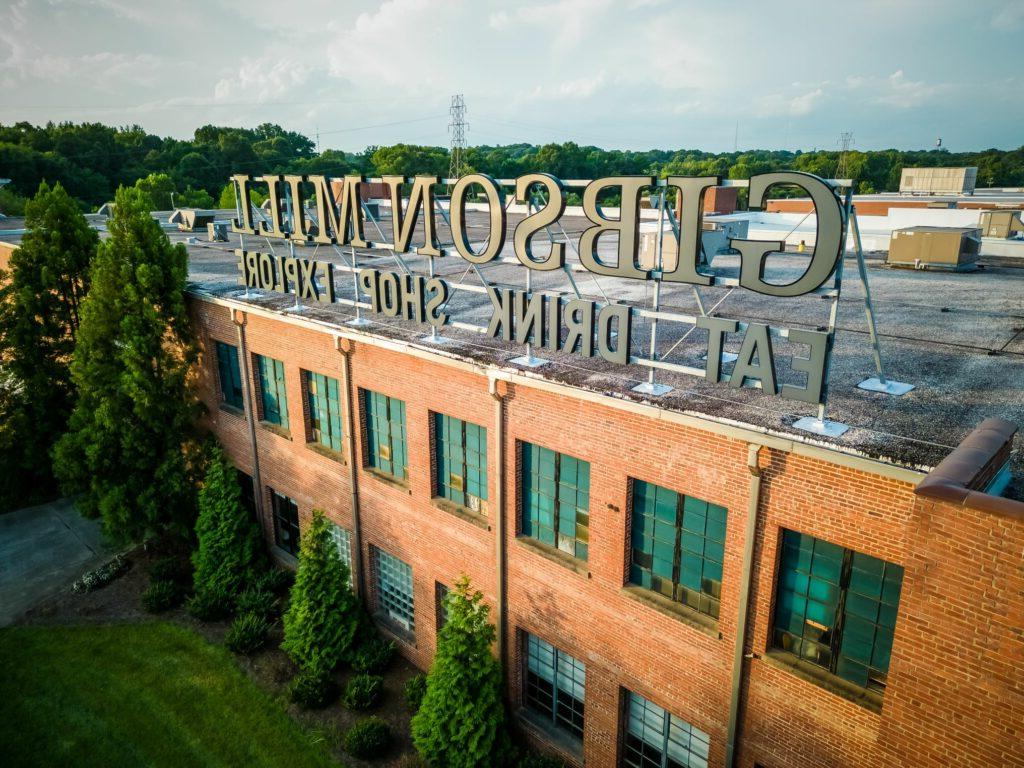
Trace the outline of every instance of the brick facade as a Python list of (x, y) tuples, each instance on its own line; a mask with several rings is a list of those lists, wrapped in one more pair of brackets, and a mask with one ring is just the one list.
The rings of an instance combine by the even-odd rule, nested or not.
[[(789, 443), (739, 429), (706, 428), (606, 399), (518, 378), (503, 387), (506, 657), (509, 697), (515, 711), (522, 703), (525, 631), (538, 636), (586, 664), (585, 731), (581, 745), (520, 717), (525, 736), (579, 764), (615, 766), (622, 751), (625, 691), (634, 691), (711, 736), (708, 765), (724, 766), (751, 471), (747, 464), (749, 443), (760, 443), (761, 479), (743, 673), (736, 764), (741, 766), (1024, 765), (1024, 522), (914, 497), (913, 473), (890, 471), (886, 465), (821, 450), (797, 452)], [(436, 646), (436, 582), (450, 586), (465, 571), (496, 611), (500, 606), (496, 553), (497, 427), (487, 368), (405, 350), (395, 343), (356, 338), (351, 344), (349, 393), (354, 407), (356, 472), (366, 597), (371, 610), (378, 608), (371, 548), (383, 549), (413, 567), (415, 631), (412, 637), (381, 622), (411, 662), (426, 669)], [(903, 566), (904, 576), (888, 683), (880, 705), (858, 700), (826, 677), (800, 672), (769, 648), (781, 530), (791, 529)], [(348, 460), (307, 447), (301, 368), (344, 380), (343, 357), (330, 330), (244, 310), (246, 354), (265, 354), (285, 362), (290, 435), (255, 426), (267, 536), (273, 542), (267, 488), (273, 488), (297, 501), (302, 525), (315, 507), (346, 528), (354, 527)], [(631, 478), (647, 481), (728, 509), (719, 620), (703, 616), (629, 583)], [(590, 462), (589, 559), (578, 562), (520, 535), (521, 444), (531, 442)], [(433, 413), (444, 413), (488, 428), (488, 514), (480, 519), (434, 500)], [(199, 373), (206, 423), (241, 470), (254, 471), (247, 417), (221, 407), (213, 340), (238, 344), (238, 329), (225, 304), (194, 298), (192, 306), (204, 352)], [(405, 401), (409, 478), (398, 482), (366, 468), (365, 427), (360, 392), (366, 388)]]

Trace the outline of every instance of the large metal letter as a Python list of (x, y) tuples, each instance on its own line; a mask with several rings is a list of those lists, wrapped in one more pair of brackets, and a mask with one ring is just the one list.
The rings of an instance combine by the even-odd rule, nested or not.
[(230, 177), (235, 187), (236, 201), (241, 213), (241, 219), (232, 219), (232, 233), (257, 235), (257, 232), (253, 224), (251, 205), (251, 193), (250, 186), (252, 182), (252, 176), (248, 174), (235, 174)]
[[(469, 262), (476, 264), (486, 263), (498, 256), (504, 246), (506, 237), (506, 216), (504, 192), (493, 178), (485, 174), (470, 174), (459, 179), (452, 189), (449, 210), (453, 242), (458, 253)], [(466, 193), (472, 184), (478, 184), (483, 188), (489, 204), (489, 233), (486, 245), (480, 253), (474, 251), (466, 231)]]
[[(385, 176), (381, 179), (390, 188), (391, 206), (392, 210), (393, 250), (397, 253), (408, 253), (410, 241), (422, 208), (424, 215), (424, 245), (416, 249), (417, 254), (429, 256), (443, 256), (442, 252), (437, 245), (434, 216), (435, 202), (433, 186), (439, 183), (438, 176), (419, 176), (408, 180), (402, 176)], [(409, 199), (409, 205), (403, 215), (401, 185), (408, 182), (413, 184)]]
[[(584, 190), (582, 201), (583, 212), (593, 225), (581, 233), (578, 250), (580, 259), (585, 268), (596, 274), (615, 276), (634, 279), (648, 279), (647, 271), (637, 268), (638, 226), (640, 218), (640, 199), (642, 190), (654, 183), (653, 177), (630, 176), (626, 177), (610, 177), (594, 180)], [(619, 187), (621, 194), (620, 215), (618, 220), (610, 220), (604, 216), (597, 201), (598, 195), (602, 190), (613, 186)], [(605, 264), (598, 259), (597, 244), (600, 237), (609, 232), (618, 232), (618, 246), (617, 263), (613, 265)]]
[(775, 172), (751, 176), (749, 190), (749, 210), (761, 210), (767, 189), (777, 184), (789, 184), (799, 187), (808, 193), (813, 202), (817, 225), (816, 241), (806, 270), (796, 281), (782, 285), (765, 282), (764, 277), (767, 254), (784, 249), (785, 244), (780, 242), (734, 239), (729, 244), (741, 253), (740, 286), (769, 296), (788, 297), (802, 295), (815, 290), (825, 283), (834, 271), (844, 247), (844, 222), (840, 200), (828, 184), (816, 176), (798, 172)]
[[(743, 386), (747, 378), (758, 379), (763, 392), (774, 395), (777, 393), (774, 369), (774, 358), (768, 325), (751, 323), (747, 327), (730, 380), (730, 387), (739, 388)], [(753, 363), (756, 356), (758, 363)]]
[(332, 183), (324, 175), (308, 177), (315, 188), (319, 229), (315, 239), (316, 243), (327, 244), (350, 245), (361, 248), (371, 247), (364, 237), (362, 210), (359, 187), (366, 179), (360, 175), (348, 175), (343, 178), (339, 205)]
[(282, 176), (278, 175), (262, 176), (260, 180), (268, 184), (268, 198), (270, 210), (271, 222), (270, 228), (265, 222), (260, 222), (258, 234), (265, 237), (286, 239), (289, 235), (283, 230), (284, 216), (282, 209), (283, 201)]
[(515, 192), (516, 202), (529, 204), (531, 186), (542, 185), (548, 194), (547, 203), (536, 212), (527, 216), (519, 222), (514, 231), (514, 250), (518, 259), (529, 268), (544, 271), (560, 269), (564, 266), (566, 244), (562, 242), (552, 242), (547, 256), (539, 260), (534, 258), (532, 250), (532, 239), (536, 233), (558, 221), (564, 213), (566, 206), (566, 197), (565, 190), (560, 180), (549, 174), (543, 173), (535, 173), (517, 177)]
[(667, 186), (676, 188), (681, 198), (679, 207), (680, 211), (678, 250), (678, 262), (674, 270), (665, 273), (662, 279), (666, 282), (679, 282), (705, 286), (711, 284), (712, 277), (698, 272), (697, 267), (701, 250), (702, 236), (703, 203), (706, 190), (719, 185), (721, 181), (720, 177), (690, 177), (672, 176), (667, 178)]
[(783, 384), (780, 394), (783, 398), (816, 404), (821, 403), (825, 365), (830, 348), (831, 336), (827, 333), (795, 329), (790, 329), (789, 334), (790, 343), (806, 344), (810, 346), (808, 358), (793, 356), (790, 367), (795, 371), (807, 373), (806, 386), (802, 388), (788, 384)]

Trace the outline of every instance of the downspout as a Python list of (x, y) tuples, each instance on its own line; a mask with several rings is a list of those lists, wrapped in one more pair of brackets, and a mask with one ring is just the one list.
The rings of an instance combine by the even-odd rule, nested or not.
[(351, 582), (358, 597), (365, 598), (362, 540), (358, 492), (357, 452), (355, 442), (355, 421), (351, 385), (350, 356), (354, 348), (353, 341), (337, 336), (335, 340), (336, 349), (342, 355), (342, 387), (345, 393), (345, 428), (346, 460), (348, 467), (351, 497), (353, 551), (353, 572)]
[(235, 309), (230, 309), (230, 320), (235, 324), (244, 391), (246, 417), (249, 434), (252, 459), (252, 481), (257, 514), (261, 524), (265, 526), (263, 489), (259, 464), (255, 417), (255, 406), (249, 361), (244, 328), (246, 321), (245, 313)]
[(753, 573), (753, 557), (757, 520), (760, 501), (762, 471), (759, 465), (759, 455), (762, 445), (750, 443), (748, 447), (747, 467), (750, 473), (750, 478), (740, 590), (738, 602), (738, 614), (734, 650), (731, 693), (725, 763), (726, 768), (733, 768), (736, 762), (739, 707), (744, 663), (744, 654), (749, 611), (750, 591)]
[(488, 390), (494, 401), (494, 416), (495, 450), (494, 465), (496, 473), (495, 481), (494, 510), (497, 603), (496, 610), (496, 640), (498, 661), (504, 671), (506, 664), (506, 561), (504, 485), (505, 480), (504, 465), (504, 448), (505, 436), (504, 413), (504, 398), (507, 393), (507, 383), (492, 377), (488, 381)]

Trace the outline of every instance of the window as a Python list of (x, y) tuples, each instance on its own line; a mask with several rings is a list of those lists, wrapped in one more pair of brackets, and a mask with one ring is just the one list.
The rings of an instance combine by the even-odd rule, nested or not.
[(375, 549), (377, 571), (379, 608), (387, 617), (398, 624), (410, 633), (414, 632), (414, 604), (412, 570), (408, 564), (380, 549)]
[(523, 513), (522, 518), (523, 534), (555, 547), (585, 561), (588, 555), (589, 527), (589, 463), (527, 442), (523, 447)]
[(368, 465), (401, 480), (407, 478), (405, 407), (404, 401), (364, 389), (366, 421)]
[(583, 737), (584, 715), (585, 668), (583, 663), (535, 636), (526, 634), (527, 666), (525, 682), (525, 702), (528, 708), (579, 739)]
[(443, 414), (435, 414), (437, 482), (438, 495), (477, 512), (485, 511), (484, 503), (487, 498), (487, 429)]
[(306, 371), (304, 375), (312, 441), (336, 452), (341, 452), (342, 445), (341, 411), (339, 397), (339, 384), (337, 379), (320, 374)]
[(243, 507), (253, 519), (258, 519), (256, 507), (255, 490), (252, 478), (246, 473), (236, 468), (236, 475), (241, 494), (241, 502)]
[(276, 545), (283, 550), (293, 555), (298, 555), (300, 537), (297, 505), (294, 501), (287, 497), (271, 490), (275, 540)]
[(351, 573), (352, 566), (351, 557), (351, 540), (350, 531), (333, 523), (329, 529), (331, 538), (337, 549), (340, 559), (348, 569), (350, 574), (350, 584), (352, 580)]
[(261, 399), (261, 420), (288, 429), (289, 425), (287, 409), (287, 398), (285, 382), (284, 366), (282, 362), (262, 355), (256, 355), (257, 367)]
[(778, 589), (774, 622), (773, 644), (858, 686), (878, 692), (884, 692), (903, 576), (902, 567), (787, 529), (783, 533)]
[(237, 347), (218, 341), (216, 345), (217, 360), (221, 393), (225, 404), (242, 410), (244, 406), (243, 392)]
[(709, 748), (709, 735), (699, 730), (635, 693), (628, 692), (626, 706), (626, 732), (623, 751), (622, 765), (631, 768), (706, 768), (708, 764)]
[(446, 600), (450, 591), (447, 586), (439, 582), (435, 582), (436, 629), (439, 631), (448, 622), (448, 614)]
[(719, 616), (722, 569), (727, 512), (725, 508), (642, 481), (633, 480), (630, 581), (715, 618)]

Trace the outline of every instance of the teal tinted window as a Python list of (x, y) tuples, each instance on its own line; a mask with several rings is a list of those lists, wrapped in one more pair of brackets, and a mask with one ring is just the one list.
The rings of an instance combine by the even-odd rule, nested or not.
[(622, 765), (627, 768), (707, 768), (708, 762), (710, 736), (655, 704), (632, 692), (628, 692), (626, 706), (626, 734), (624, 742)]
[(864, 688), (883, 692), (888, 670), (903, 574), (902, 567), (796, 532), (784, 530), (783, 535), (773, 639), (775, 645)]
[(589, 500), (590, 466), (588, 462), (525, 442), (522, 448), (523, 474), (523, 494), (522, 527), (523, 534), (555, 547), (577, 558), (586, 559), (588, 555), (589, 531)]
[(243, 392), (237, 347), (217, 341), (216, 348), (220, 388), (224, 402), (229, 405), (240, 409), (244, 407)]
[(435, 414), (437, 489), (438, 495), (478, 512), (483, 511), (487, 497), (487, 432), (486, 428), (442, 414)]
[(338, 380), (318, 373), (305, 372), (306, 389), (312, 441), (338, 452), (342, 450), (341, 442), (342, 438), (341, 415)]
[(582, 738), (584, 730), (586, 672), (584, 663), (534, 635), (526, 635), (527, 665), (524, 696), (527, 707), (575, 737)]
[(642, 481), (633, 480), (630, 582), (657, 592), (715, 618), (719, 617), (727, 512), (725, 508)]
[(390, 397), (368, 390), (363, 390), (367, 437), (367, 465), (399, 479), (405, 479), (407, 475), (405, 404), (402, 400)]
[(299, 552), (300, 535), (297, 505), (293, 500), (271, 489), (272, 510), (276, 545), (288, 553), (297, 556)]
[(283, 362), (261, 355), (256, 355), (256, 364), (260, 390), (261, 412), (261, 420), (280, 426), (285, 429), (289, 428), (284, 368)]

